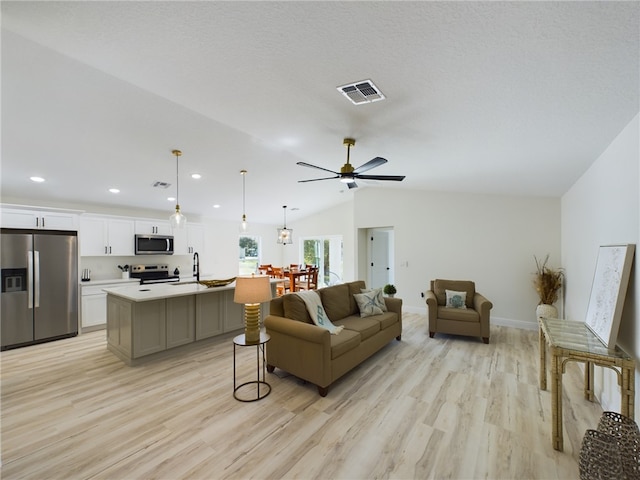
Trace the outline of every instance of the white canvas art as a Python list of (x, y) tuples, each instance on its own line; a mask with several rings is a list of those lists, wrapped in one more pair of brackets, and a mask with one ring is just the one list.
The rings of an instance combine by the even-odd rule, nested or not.
[(617, 245), (601, 246), (599, 250), (596, 268), (585, 323), (607, 347), (614, 348), (617, 338), (622, 311), (632, 264), (635, 245)]

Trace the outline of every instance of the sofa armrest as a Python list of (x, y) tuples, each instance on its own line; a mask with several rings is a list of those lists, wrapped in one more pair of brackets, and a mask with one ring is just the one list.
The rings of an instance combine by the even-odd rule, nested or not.
[[(428, 314), (430, 325), (432, 321), (435, 322), (437, 317), (437, 310), (438, 306), (437, 302), (437, 298), (435, 294), (432, 290), (425, 291), (425, 300), (428, 307)], [(435, 323), (434, 326), (435, 328)]]
[(268, 315), (264, 321), (265, 327), (270, 331), (278, 332), (287, 335), (291, 336), (314, 343), (327, 344), (330, 348), (330, 335), (329, 331), (318, 326), (287, 318), (273, 315)]
[(331, 335), (328, 330), (315, 325), (274, 315), (270, 315), (265, 318), (264, 324), (271, 338), (266, 346), (267, 360), (268, 366), (279, 368), (320, 387), (326, 387), (332, 383), (331, 352)]
[(388, 311), (396, 313), (400, 322), (402, 321), (402, 299), (398, 298), (384, 297), (385, 304)]

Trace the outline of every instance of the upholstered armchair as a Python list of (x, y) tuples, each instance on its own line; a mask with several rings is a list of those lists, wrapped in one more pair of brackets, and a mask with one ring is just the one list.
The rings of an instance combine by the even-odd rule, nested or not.
[(428, 308), (429, 330), (429, 335), (432, 339), (436, 332), (450, 334), (482, 337), (484, 343), (488, 344), (490, 335), (490, 310), (493, 306), (491, 302), (475, 290), (475, 283), (471, 281), (435, 279), (430, 282), (430, 289), (425, 295)]

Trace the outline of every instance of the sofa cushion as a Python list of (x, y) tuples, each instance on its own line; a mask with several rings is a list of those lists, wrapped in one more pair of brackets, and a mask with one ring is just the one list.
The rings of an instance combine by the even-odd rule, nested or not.
[(283, 308), (285, 317), (294, 320), (300, 321), (305, 323), (314, 324), (309, 314), (305, 303), (298, 295), (292, 294), (287, 294), (282, 297)]
[(436, 296), (439, 306), (446, 306), (446, 290), (461, 291), (466, 291), (466, 298), (465, 303), (468, 308), (472, 308), (475, 292), (475, 285), (473, 281), (453, 280), (435, 279), (433, 290)]
[(346, 328), (336, 335), (331, 335), (331, 358), (334, 359), (355, 348), (361, 343), (361, 337), (359, 333), (352, 330), (347, 330)]
[(371, 317), (365, 317), (351, 316), (336, 322), (336, 324), (344, 326), (344, 330), (349, 330), (357, 332), (361, 335), (361, 340), (365, 340), (373, 336), (381, 330), (381, 326), (377, 316)]
[(438, 307), (438, 318), (445, 320), (452, 320), (470, 322), (479, 322), (480, 318), (479, 313), (472, 309), (466, 309), (443, 307)]
[(380, 324), (380, 329), (383, 330), (397, 323), (398, 323), (398, 317), (397, 313), (393, 312), (385, 312), (378, 316), (374, 317)]
[(376, 301), (377, 294), (373, 292), (366, 292), (368, 293), (353, 294), (354, 297), (358, 306), (361, 317), (365, 317), (382, 314), (383, 310), (379, 307)]
[(321, 297), (322, 304), (329, 319), (334, 323), (339, 320), (351, 315), (351, 301), (355, 302), (351, 297), (349, 286), (348, 284), (341, 284), (317, 290)]

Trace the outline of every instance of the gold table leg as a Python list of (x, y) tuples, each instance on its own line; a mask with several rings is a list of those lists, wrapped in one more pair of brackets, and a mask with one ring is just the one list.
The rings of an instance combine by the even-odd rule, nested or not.
[(540, 390), (547, 390), (546, 361), (546, 339), (543, 331), (541, 327), (539, 329), (539, 354), (540, 358), (539, 379)]
[(551, 350), (551, 377), (552, 383), (551, 387), (552, 407), (552, 442), (554, 450), (563, 451), (563, 438), (562, 415), (562, 357), (558, 356), (553, 348)]

